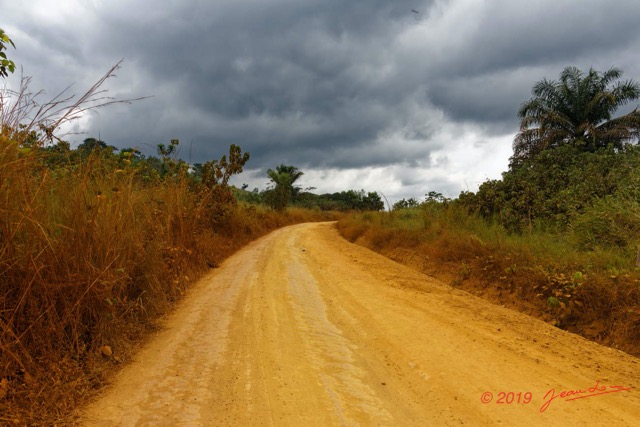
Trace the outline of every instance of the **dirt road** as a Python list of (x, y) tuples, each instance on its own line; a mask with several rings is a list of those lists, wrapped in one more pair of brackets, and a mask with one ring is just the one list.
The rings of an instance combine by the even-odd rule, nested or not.
[(109, 426), (196, 426), (200, 425), (227, 426), (260, 425), (273, 426), (374, 425), (403, 426), (449, 425), (640, 425), (640, 360), (618, 351), (598, 345), (527, 316), (494, 305), (421, 274), (340, 238), (331, 223), (297, 225), (278, 230), (246, 247), (198, 283), (160, 332), (136, 357), (97, 401), (83, 411), (86, 425)]

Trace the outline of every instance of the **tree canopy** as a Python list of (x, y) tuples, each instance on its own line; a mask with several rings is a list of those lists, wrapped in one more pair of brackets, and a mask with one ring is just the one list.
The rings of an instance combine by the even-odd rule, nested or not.
[(294, 186), (294, 183), (304, 174), (297, 167), (288, 165), (280, 164), (275, 170), (269, 169), (267, 173), (274, 187), (269, 193), (268, 198), (269, 204), (276, 210), (284, 210), (291, 200), (293, 196), (299, 193), (299, 187)]
[(640, 97), (640, 85), (632, 80), (616, 82), (622, 75), (622, 71), (617, 68), (612, 68), (602, 74), (591, 68), (586, 74), (575, 67), (567, 67), (561, 72), (559, 81), (541, 80), (534, 85), (532, 91), (533, 97), (522, 105), (517, 115), (521, 118), (520, 131), (515, 138), (513, 146), (514, 151), (510, 166), (516, 167), (546, 150), (564, 145), (572, 145), (583, 151), (592, 152), (600, 148), (611, 146), (619, 150), (626, 143), (637, 141), (640, 131), (640, 113), (635, 109), (630, 113), (617, 117), (612, 117), (618, 108)]

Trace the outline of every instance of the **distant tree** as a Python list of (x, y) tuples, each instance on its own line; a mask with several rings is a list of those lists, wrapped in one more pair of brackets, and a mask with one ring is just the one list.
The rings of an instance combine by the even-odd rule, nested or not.
[(291, 177), (291, 193), (292, 199), (295, 199), (299, 194), (301, 190), (301, 187), (294, 185), (295, 183), (304, 173), (300, 171), (297, 167), (288, 165), (282, 164), (276, 168), (276, 171), (281, 174), (286, 173)]
[(177, 139), (171, 139), (169, 146), (161, 143), (157, 145), (157, 153), (161, 156), (162, 160), (162, 164), (160, 173), (161, 177), (163, 177), (168, 174), (171, 175), (175, 175), (181, 165), (179, 161), (178, 163), (173, 157), (177, 157), (178, 151), (178, 147), (181, 142)]
[(419, 202), (414, 198), (405, 199), (403, 198), (393, 204), (392, 209), (393, 210), (407, 209), (417, 207), (419, 206)]
[(231, 143), (229, 150), (229, 155), (223, 155), (220, 160), (207, 161), (201, 168), (202, 180), (205, 185), (211, 189), (218, 186), (227, 187), (231, 176), (242, 172), (244, 166), (251, 156), (248, 152), (242, 153), (241, 147)]
[(120, 149), (120, 157), (126, 159), (127, 159), (132, 162), (138, 162), (144, 160), (144, 156), (140, 151), (138, 148), (133, 147), (130, 147), (126, 148)]
[(116, 148), (116, 147), (108, 145), (103, 141), (92, 137), (85, 139), (78, 147), (76, 152), (80, 157), (81, 159), (85, 159), (92, 155), (108, 156), (112, 155)]
[(284, 210), (294, 196), (298, 194), (301, 189), (293, 184), (304, 174), (296, 167), (282, 164), (274, 170), (270, 169), (266, 172), (272, 183), (273, 187), (268, 194), (267, 199), (271, 207), (278, 211)]
[(178, 139), (171, 139), (170, 144), (167, 146), (161, 143), (157, 145), (157, 151), (160, 156), (165, 160), (170, 159), (172, 155), (177, 154), (177, 148), (180, 143)]
[(532, 93), (533, 97), (522, 105), (518, 113), (521, 120), (520, 130), (513, 143), (514, 154), (511, 160), (511, 167), (516, 167), (547, 149), (569, 144), (590, 152), (609, 146), (619, 149), (626, 143), (636, 141), (640, 133), (640, 113), (636, 109), (625, 115), (613, 118), (613, 115), (618, 108), (640, 97), (640, 85), (632, 80), (613, 83), (622, 76), (622, 71), (616, 68), (612, 68), (602, 74), (592, 69), (586, 74), (574, 67), (567, 67), (560, 75), (559, 82), (544, 79), (533, 86)]
[(349, 190), (331, 194), (325, 194), (320, 196), (318, 202), (320, 204), (321, 209), (330, 210), (348, 211), (353, 210), (363, 211), (364, 210), (371, 210), (378, 211), (384, 209), (384, 204), (381, 199), (380, 195), (376, 192), (366, 192), (363, 190), (358, 191), (352, 190)]
[(15, 48), (15, 45), (11, 39), (7, 35), (1, 27), (0, 30), (0, 77), (8, 77), (9, 72), (13, 73), (15, 69), (15, 65), (13, 61), (8, 59), (6, 53), (4, 52), (9, 44)]
[(435, 191), (431, 191), (426, 194), (425, 195), (425, 202), (428, 203), (446, 203), (450, 201), (450, 199), (446, 197), (441, 193)]
[(362, 198), (364, 191), (360, 192), (353, 190), (349, 190), (336, 193), (327, 196), (327, 198), (338, 203), (343, 206), (341, 210), (360, 210)]
[(364, 210), (379, 211), (384, 209), (384, 203), (381, 198), (377, 192), (369, 192), (362, 197), (362, 205), (361, 209)]
[[(241, 147), (231, 143), (229, 150), (229, 154), (221, 156), (220, 160), (214, 160), (208, 161), (201, 165), (196, 164), (190, 177), (194, 188), (198, 189), (199, 193), (199, 198), (204, 206), (208, 207), (208, 219), (213, 226), (219, 224), (224, 218), (228, 218), (234, 211), (233, 207), (236, 206), (238, 200), (242, 200), (244, 195), (247, 193), (229, 185), (229, 180), (233, 175), (241, 173), (245, 164), (249, 160), (250, 156), (248, 152), (243, 153)], [(199, 174), (199, 179), (194, 179), (193, 173)], [(243, 200), (248, 202), (253, 202), (253, 200)], [(189, 175), (188, 173), (180, 176)]]
[(201, 163), (195, 163), (193, 164), (192, 164), (190, 169), (190, 173), (192, 177), (195, 181), (199, 182), (202, 180), (203, 170), (203, 164)]
[(57, 144), (39, 148), (44, 155), (42, 156), (43, 162), (50, 168), (54, 168), (59, 167), (65, 165), (69, 163), (71, 158), (71, 151), (70, 144), (65, 141), (61, 141), (57, 143)]
[(304, 173), (300, 171), (297, 167), (294, 166), (281, 164), (281, 165), (277, 166), (276, 168), (276, 172), (289, 174), (292, 178), (293, 182), (294, 182), (301, 177)]
[(78, 151), (90, 152), (97, 149), (107, 149), (108, 145), (103, 141), (92, 137), (90, 138), (86, 138), (78, 147)]
[(260, 192), (259, 189), (255, 188), (251, 191), (241, 188), (231, 187), (235, 198), (238, 201), (251, 204), (258, 205), (263, 203), (263, 193)]

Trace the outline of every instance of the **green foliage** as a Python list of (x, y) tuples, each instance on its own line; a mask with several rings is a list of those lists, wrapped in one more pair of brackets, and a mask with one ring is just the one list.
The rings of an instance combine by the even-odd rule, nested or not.
[(161, 143), (157, 145), (157, 151), (164, 161), (169, 160), (173, 154), (177, 154), (177, 149), (180, 143), (178, 139), (171, 139), (170, 144), (167, 146)]
[(104, 141), (94, 138), (90, 137), (85, 139), (82, 144), (79, 145), (77, 150), (78, 154), (84, 157), (97, 153), (101, 153), (107, 155), (111, 155), (116, 149), (116, 147), (107, 145)]
[(178, 153), (178, 147), (180, 143), (178, 139), (171, 139), (170, 144), (167, 146), (161, 143), (157, 145), (157, 152), (161, 157), (162, 161), (160, 167), (160, 176), (164, 178), (165, 176), (175, 177), (180, 174), (185, 174), (188, 169), (188, 165), (183, 161), (177, 159)]
[(231, 187), (234, 196), (237, 201), (255, 205), (260, 205), (264, 203), (264, 192), (260, 192), (258, 188), (254, 188), (252, 191), (248, 191), (245, 189), (240, 189), (235, 187)]
[(392, 209), (393, 211), (404, 209), (409, 209), (417, 207), (421, 204), (414, 198), (405, 199), (403, 198), (393, 204)]
[[(601, 231), (594, 231), (593, 237), (602, 235), (612, 228), (603, 228), (605, 223), (613, 225), (615, 221), (607, 221), (601, 214), (599, 218), (593, 209), (604, 209), (610, 211), (607, 206), (624, 207), (624, 212), (632, 214), (640, 197), (640, 148), (636, 146), (626, 146), (621, 149), (605, 148), (592, 152), (584, 152), (580, 148), (569, 145), (541, 152), (535, 159), (526, 161), (519, 167), (504, 173), (501, 180), (494, 180), (483, 183), (476, 194), (462, 193), (458, 201), (486, 218), (493, 218), (508, 229), (515, 231), (531, 230), (539, 225), (558, 231), (568, 230), (572, 226), (576, 233), (584, 233), (588, 223), (599, 226)], [(583, 234), (588, 241), (588, 234)]]
[(299, 193), (300, 189), (293, 184), (304, 174), (297, 167), (282, 164), (274, 170), (270, 169), (267, 172), (273, 186), (267, 193), (266, 198), (267, 201), (270, 206), (277, 211), (283, 211), (287, 206), (295, 195)]
[(447, 203), (452, 199), (450, 199), (446, 197), (441, 193), (434, 191), (429, 191), (425, 196), (425, 202), (428, 203)]
[(380, 196), (377, 192), (367, 192), (363, 189), (359, 191), (350, 190), (329, 194), (323, 194), (318, 196), (309, 194), (306, 206), (317, 206), (322, 210), (349, 211), (379, 211), (385, 208)]
[(228, 183), (231, 177), (242, 172), (244, 166), (250, 157), (249, 153), (243, 153), (239, 146), (231, 144), (229, 150), (229, 156), (223, 155), (220, 160), (214, 160), (206, 162), (201, 169), (201, 181), (208, 197), (210, 210), (216, 213), (210, 217), (214, 223), (219, 221), (223, 216), (229, 213), (229, 208), (235, 205), (236, 199), (232, 190)]
[(377, 192), (367, 192), (367, 194), (362, 196), (361, 210), (380, 211), (384, 209), (384, 204)]
[(637, 200), (618, 197), (609, 196), (597, 200), (580, 215), (575, 218), (570, 224), (570, 231), (572, 239), (583, 249), (592, 250), (603, 247), (614, 247), (634, 249), (640, 235), (640, 205)]
[(560, 75), (559, 82), (544, 79), (534, 85), (532, 92), (533, 98), (522, 104), (518, 114), (521, 119), (520, 133), (514, 139), (514, 152), (510, 166), (514, 168), (535, 157), (545, 150), (570, 145), (578, 148), (582, 151), (592, 151), (611, 146), (620, 150), (626, 142), (636, 141), (640, 134), (640, 113), (636, 110), (623, 116), (612, 118), (615, 111), (626, 103), (640, 98), (640, 85), (632, 80), (614, 83), (622, 74), (621, 70), (613, 68), (603, 73), (591, 69), (586, 74), (574, 67), (567, 67)]
[(411, 209), (421, 207), (425, 208), (425, 205), (438, 204), (446, 204), (452, 201), (441, 193), (435, 191), (431, 191), (425, 194), (425, 199), (422, 203), (418, 202), (415, 198), (403, 199), (395, 203), (391, 209), (395, 211), (398, 210)]
[(242, 153), (241, 147), (231, 143), (229, 150), (229, 156), (223, 155), (220, 160), (213, 160), (205, 163), (201, 168), (202, 181), (204, 185), (211, 189), (220, 186), (227, 186), (231, 176), (241, 173), (245, 164), (249, 160), (250, 156), (249, 152)]
[(15, 70), (15, 65), (13, 61), (8, 59), (6, 53), (4, 52), (9, 44), (15, 48), (15, 46), (13, 42), (4, 31), (1, 27), (0, 30), (0, 77), (8, 77), (8, 73), (13, 73)]

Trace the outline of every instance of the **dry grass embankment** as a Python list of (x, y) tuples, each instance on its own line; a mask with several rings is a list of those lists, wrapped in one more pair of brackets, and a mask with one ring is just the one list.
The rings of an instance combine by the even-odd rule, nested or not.
[(390, 212), (354, 214), (338, 221), (338, 229), (345, 238), (368, 247), (390, 258), (492, 301), (519, 310), (600, 343), (640, 357), (640, 273), (635, 266), (635, 255), (632, 251), (611, 248), (579, 252), (566, 236), (535, 232), (525, 235), (509, 234), (500, 227), (468, 214), (461, 208), (453, 205), (447, 206), (426, 205), (421, 208)]
[(249, 241), (286, 224), (323, 219), (319, 213), (292, 208), (283, 214), (259, 207), (239, 204), (220, 197), (221, 192), (194, 185), (194, 180), (183, 174), (164, 179), (150, 177), (126, 159), (94, 153), (84, 160), (66, 161), (50, 166), (45, 150), (23, 150), (7, 136), (0, 136), (0, 424), (47, 425), (64, 422), (72, 409), (105, 383), (121, 363), (125, 362), (143, 337), (154, 328), (154, 321), (164, 314), (197, 278)]

